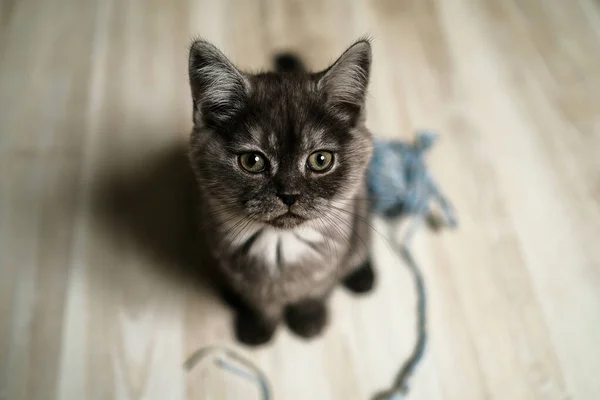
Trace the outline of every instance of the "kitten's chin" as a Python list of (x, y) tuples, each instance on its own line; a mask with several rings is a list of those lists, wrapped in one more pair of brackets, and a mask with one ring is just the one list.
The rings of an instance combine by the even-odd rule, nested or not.
[(289, 212), (285, 213), (266, 222), (272, 226), (279, 229), (292, 229), (300, 225), (306, 221), (306, 219), (296, 214)]

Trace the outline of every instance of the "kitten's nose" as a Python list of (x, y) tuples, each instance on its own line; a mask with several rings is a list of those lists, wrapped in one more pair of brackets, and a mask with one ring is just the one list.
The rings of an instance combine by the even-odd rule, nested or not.
[(277, 194), (281, 201), (289, 207), (291, 207), (297, 201), (298, 195), (292, 194)]

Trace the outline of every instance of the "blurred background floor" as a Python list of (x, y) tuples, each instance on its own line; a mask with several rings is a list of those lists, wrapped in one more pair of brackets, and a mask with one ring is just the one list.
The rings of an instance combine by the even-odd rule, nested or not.
[(323, 338), (306, 343), (281, 328), (272, 346), (255, 350), (239, 347), (231, 337), (232, 314), (194, 276), (185, 254), (189, 216), (188, 179), (183, 151), (191, 123), (191, 104), (186, 75), (187, 44), (196, 33), (214, 42), (244, 69), (268, 68), (275, 52), (290, 49), (299, 52), (313, 68), (323, 68), (356, 38), (367, 33), (374, 38), (374, 62), (368, 109), (368, 124), (377, 135), (410, 138), (416, 128), (439, 130), (443, 137), (429, 157), (434, 172), (459, 211), (460, 229), (435, 235), (423, 231), (416, 240), (416, 255), (424, 270), (430, 295), (430, 346), (415, 379), (410, 399), (600, 399), (600, 3), (592, 0), (358, 0), (246, 1), (171, 0), (3, 0), (0, 4), (0, 399), (255, 399), (252, 387), (203, 368), (186, 373), (181, 364), (198, 347), (221, 342), (240, 350), (263, 368), (273, 383), (275, 399), (367, 399), (389, 384), (414, 342), (414, 299), (411, 278), (380, 237), (375, 244), (380, 281), (375, 294), (358, 300), (339, 290), (332, 300), (332, 323)]

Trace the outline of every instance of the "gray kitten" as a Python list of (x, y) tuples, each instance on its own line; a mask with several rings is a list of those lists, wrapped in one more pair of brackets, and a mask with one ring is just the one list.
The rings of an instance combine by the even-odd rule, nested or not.
[(367, 40), (360, 40), (346, 50), (336, 62), (324, 71), (314, 73), (306, 72), (297, 58), (281, 58), (276, 72), (251, 74), (240, 71), (214, 46), (199, 39), (191, 45), (189, 61), (189, 76), (194, 105), (190, 157), (196, 178), (201, 189), (200, 206), (203, 239), (211, 250), (229, 297), (238, 308), (235, 333), (242, 343), (258, 345), (269, 341), (281, 320), (285, 319), (291, 330), (306, 338), (320, 334), (327, 322), (326, 300), (339, 281), (356, 293), (368, 292), (375, 282), (369, 256), (370, 230), (365, 174), (372, 152), (372, 136), (365, 126), (364, 108), (371, 61), (371, 46)]

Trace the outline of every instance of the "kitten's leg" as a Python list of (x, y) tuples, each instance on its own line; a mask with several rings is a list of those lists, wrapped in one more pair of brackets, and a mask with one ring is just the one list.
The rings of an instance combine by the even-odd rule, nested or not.
[(265, 344), (269, 342), (273, 336), (280, 320), (280, 315), (276, 316), (268, 313), (258, 312), (248, 307), (244, 309), (238, 309), (235, 322), (235, 331), (237, 340), (244, 344), (251, 346), (257, 346)]
[(352, 235), (350, 239), (350, 248), (348, 256), (345, 262), (347, 268), (351, 268), (345, 277), (342, 282), (347, 289), (355, 293), (360, 294), (366, 293), (372, 290), (375, 284), (375, 273), (372, 267), (371, 258), (371, 234), (374, 229), (369, 222), (368, 202), (358, 200), (355, 205), (355, 213), (356, 217), (353, 223)]
[(366, 293), (372, 290), (374, 286), (375, 282), (375, 273), (372, 267), (371, 262), (369, 257), (367, 260), (347, 276), (343, 281), (343, 285), (349, 290), (355, 293), (360, 294)]
[(235, 307), (236, 311), (235, 324), (235, 334), (238, 341), (249, 346), (257, 346), (265, 344), (269, 342), (273, 336), (281, 319), (282, 313), (282, 307), (273, 305), (266, 308), (260, 308), (251, 306), (239, 296), (235, 296)]
[(281, 318), (282, 310), (274, 307), (268, 310), (257, 311), (257, 308), (251, 306), (236, 292), (226, 285), (219, 286), (219, 292), (223, 301), (235, 311), (235, 334), (238, 341), (244, 344), (252, 346), (257, 346), (269, 342), (275, 332)]
[(229, 285), (224, 280), (220, 280), (217, 285), (218, 293), (225, 304), (235, 311), (235, 318), (234, 327), (236, 339), (242, 343), (251, 346), (256, 346), (264, 344), (270, 341), (281, 319), (282, 311), (281, 307), (258, 311), (259, 308), (253, 307)]
[(294, 332), (300, 336), (306, 338), (311, 338), (322, 332), (328, 321), (328, 314), (324, 299), (312, 299), (306, 299), (288, 306), (285, 311), (285, 317), (288, 327)]
[(223, 284), (218, 287), (218, 291), (221, 298), (226, 305), (230, 307), (236, 311), (240, 309), (243, 309), (247, 308), (244, 300), (233, 290), (228, 286)]

